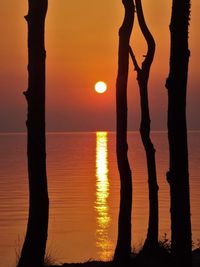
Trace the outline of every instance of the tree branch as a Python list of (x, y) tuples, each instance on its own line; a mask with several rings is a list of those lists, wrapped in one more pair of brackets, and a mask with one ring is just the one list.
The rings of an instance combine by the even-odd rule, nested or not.
[(129, 48), (129, 53), (131, 57), (132, 61), (136, 71), (137, 71), (137, 73), (141, 71), (141, 69), (138, 64), (136, 58), (132, 49), (130, 45)]
[(146, 22), (145, 21), (143, 10), (141, 2), (141, 0), (135, 0), (136, 8), (137, 15), (140, 28), (145, 39), (147, 43), (148, 48), (147, 53), (144, 60), (142, 64), (142, 68), (145, 67), (149, 70), (150, 70), (151, 64), (153, 61), (154, 56), (155, 52), (155, 42), (153, 37), (147, 26)]

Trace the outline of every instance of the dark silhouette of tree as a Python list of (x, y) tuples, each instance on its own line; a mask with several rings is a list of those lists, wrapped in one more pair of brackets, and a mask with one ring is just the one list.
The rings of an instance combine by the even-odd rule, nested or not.
[(48, 210), (49, 206), (46, 169), (46, 156), (45, 133), (45, 65), (46, 53), (44, 43), (44, 37), (45, 19), (47, 10), (48, 2), (47, 0), (29, 0), (29, 10), (28, 14), (25, 18), (28, 24), (28, 88), (26, 92), (24, 92), (28, 106), (27, 130), (28, 138), (27, 144), (28, 166), (29, 190), (29, 214), (26, 235), (18, 265), (18, 267), (39, 267), (43, 266), (46, 245), (48, 224)]
[(173, 0), (171, 21), (170, 26), (171, 43), (170, 60), (170, 68), (169, 75), (166, 81), (166, 87), (168, 90), (168, 134), (170, 158), (169, 172), (167, 173), (167, 177), (170, 187), (171, 209), (172, 256), (174, 260), (175, 266), (179, 266), (188, 267), (192, 266), (191, 255), (191, 231), (190, 208), (189, 183), (188, 158), (187, 133), (186, 116), (186, 97), (187, 85), (188, 67), (190, 52), (188, 48), (188, 34), (190, 10), (190, 0)]
[(122, 25), (119, 30), (119, 39), (118, 62), (118, 70), (116, 86), (117, 124), (117, 158), (118, 168), (120, 176), (120, 206), (118, 224), (118, 238), (114, 256), (114, 261), (121, 262), (127, 261), (130, 257), (131, 251), (131, 221), (132, 199), (132, 177), (127, 154), (128, 150), (127, 137), (127, 85), (129, 62), (129, 43), (130, 37), (132, 30), (134, 18), (134, 5), (133, 0), (122, 0), (125, 10), (125, 16)]
[(147, 237), (143, 249), (144, 251), (151, 252), (157, 250), (158, 246), (158, 220), (159, 222), (158, 213), (158, 190), (156, 169), (155, 150), (152, 142), (150, 136), (150, 117), (148, 95), (148, 82), (149, 78), (150, 70), (153, 60), (155, 52), (155, 43), (154, 39), (147, 26), (145, 20), (142, 7), (141, 0), (135, 0), (136, 9), (139, 25), (143, 35), (147, 43), (148, 50), (144, 60), (142, 63), (141, 68), (139, 67), (136, 58), (130, 46), (130, 53), (134, 66), (135, 70), (137, 73), (137, 77), (139, 88), (140, 96), (141, 114), (140, 133), (143, 144), (145, 149), (147, 162), (148, 173), (149, 195), (149, 217)]

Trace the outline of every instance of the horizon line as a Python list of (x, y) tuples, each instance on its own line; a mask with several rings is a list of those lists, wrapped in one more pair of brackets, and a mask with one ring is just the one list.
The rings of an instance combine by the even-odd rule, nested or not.
[[(78, 131), (79, 130), (74, 131), (70, 130), (72, 131), (46, 131), (46, 134), (71, 134), (88, 133), (106, 132), (109, 133), (116, 133), (116, 131), (114, 130), (95, 130), (91, 131), (87, 130), (83, 131), (84, 130)], [(13, 134), (19, 134), (26, 135), (27, 133), (27, 131), (0, 131), (0, 135), (4, 135), (8, 134), (12, 135)], [(151, 133), (167, 133), (167, 130), (151, 130)], [(190, 129), (186, 131), (189, 132), (199, 132), (200, 130), (200, 129)], [(139, 130), (128, 130), (127, 133), (131, 133), (131, 132), (135, 133), (139, 133)]]

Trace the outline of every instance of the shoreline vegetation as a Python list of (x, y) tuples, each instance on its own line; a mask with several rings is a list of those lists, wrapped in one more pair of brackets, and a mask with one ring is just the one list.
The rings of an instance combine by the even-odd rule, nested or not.
[[(142, 246), (137, 248), (132, 248), (131, 256), (128, 262), (116, 262), (111, 260), (105, 261), (90, 259), (88, 261), (82, 262), (72, 263), (74, 262), (68, 263), (60, 263), (56, 260), (56, 256), (54, 255), (52, 250), (46, 252), (45, 261), (44, 267), (120, 267), (174, 267), (178, 267), (172, 263), (171, 248), (171, 241), (168, 239), (165, 233), (159, 242), (159, 245), (157, 249), (153, 251), (146, 251)], [(196, 242), (193, 242), (192, 259), (192, 267), (200, 267), (200, 239)]]
[[(98, 260), (91, 258), (84, 262), (66, 262), (64, 263), (60, 261), (57, 258), (52, 248), (48, 248), (45, 255), (44, 263), (44, 267), (179, 267), (172, 264), (171, 247), (171, 242), (168, 238), (166, 232), (159, 241), (159, 245), (157, 250), (152, 251), (148, 251), (144, 250), (142, 245), (137, 247), (133, 247), (129, 261), (125, 262), (116, 262), (112, 260), (102, 261), (104, 260)], [(193, 246), (192, 255), (192, 267), (200, 267), (200, 238), (196, 242), (192, 242)], [(18, 239), (18, 243), (16, 251), (16, 257), (18, 262), (20, 255), (20, 242)]]
[[(47, 267), (117, 267), (121, 266), (126, 267), (133, 267), (131, 266), (138, 267), (175, 267), (171, 262), (171, 258), (170, 254), (165, 248), (161, 248), (161, 249), (157, 254), (148, 254), (148, 255), (142, 252), (142, 251), (137, 254), (133, 252), (131, 255), (131, 259), (126, 263), (118, 263), (111, 261), (106, 261), (90, 260), (86, 262), (80, 263), (74, 263), (52, 264), (48, 264), (44, 266)], [(197, 248), (192, 251), (192, 255), (193, 267), (199, 267), (200, 265), (200, 248)]]

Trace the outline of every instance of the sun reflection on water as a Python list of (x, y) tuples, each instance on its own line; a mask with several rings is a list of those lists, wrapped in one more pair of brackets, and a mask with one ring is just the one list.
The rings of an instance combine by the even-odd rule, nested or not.
[(110, 224), (111, 219), (109, 213), (109, 208), (108, 201), (109, 193), (108, 164), (108, 150), (107, 146), (108, 140), (107, 132), (96, 132), (96, 197), (95, 208), (97, 212), (97, 219), (96, 242), (96, 246), (99, 251), (99, 258), (102, 260), (107, 260), (111, 258), (112, 252), (112, 244), (109, 238), (108, 231)]

